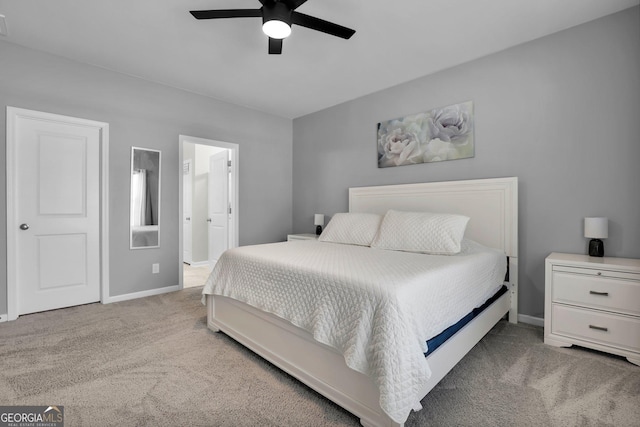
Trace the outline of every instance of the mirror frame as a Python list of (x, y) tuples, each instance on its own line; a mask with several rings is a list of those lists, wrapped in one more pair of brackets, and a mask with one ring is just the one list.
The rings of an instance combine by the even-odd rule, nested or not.
[[(161, 229), (160, 225), (161, 215), (161, 163), (162, 154), (160, 150), (151, 149), (147, 148), (132, 146), (131, 151), (130, 176), (130, 188), (129, 225), (129, 232), (130, 250), (160, 248), (160, 233)], [(157, 177), (158, 175), (157, 202), (157, 224), (141, 226), (148, 228), (144, 231), (150, 232), (154, 230), (157, 234), (157, 245), (138, 246), (134, 246), (134, 229), (132, 217), (133, 217), (133, 209), (134, 205), (133, 200), (133, 180), (135, 160), (135, 155), (136, 151), (140, 151), (156, 153), (158, 154)]]

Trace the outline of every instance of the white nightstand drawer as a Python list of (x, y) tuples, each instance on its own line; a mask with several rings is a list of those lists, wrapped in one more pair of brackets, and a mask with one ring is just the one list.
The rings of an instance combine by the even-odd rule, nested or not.
[(553, 270), (552, 302), (557, 302), (594, 308), (639, 316), (640, 312), (640, 282), (588, 274), (578, 274)]
[(596, 266), (590, 268), (580, 267), (574, 267), (563, 265), (553, 265), (553, 272), (562, 272), (573, 273), (591, 276), (626, 279), (640, 281), (640, 273), (636, 273), (632, 272), (611, 270), (606, 268), (599, 268)]
[(552, 333), (584, 341), (601, 344), (635, 352), (640, 352), (640, 319), (561, 305), (553, 304), (552, 313), (553, 320)]

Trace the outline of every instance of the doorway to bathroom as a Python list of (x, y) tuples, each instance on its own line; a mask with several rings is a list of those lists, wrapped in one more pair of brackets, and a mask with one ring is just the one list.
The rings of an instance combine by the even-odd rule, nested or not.
[(227, 249), (238, 246), (238, 154), (239, 148), (237, 144), (180, 135), (180, 163), (182, 171), (179, 184), (181, 221), (179, 241), (181, 245), (180, 252), (180, 264), (183, 272), (180, 283), (183, 288), (202, 286), (222, 253)]

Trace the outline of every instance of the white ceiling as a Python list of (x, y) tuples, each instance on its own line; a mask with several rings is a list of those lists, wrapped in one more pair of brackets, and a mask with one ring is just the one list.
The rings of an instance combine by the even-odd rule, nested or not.
[(282, 55), (267, 55), (267, 39), (261, 31), (261, 20), (257, 18), (214, 20), (196, 20), (188, 12), (194, 10), (261, 7), (257, 0), (0, 0), (0, 14), (5, 15), (8, 34), (0, 39), (94, 65), (288, 118), (296, 118), (395, 85), (637, 5), (639, 0), (312, 0), (299, 7), (299, 11), (355, 29), (356, 33), (349, 41), (294, 25), (292, 35), (285, 40)]

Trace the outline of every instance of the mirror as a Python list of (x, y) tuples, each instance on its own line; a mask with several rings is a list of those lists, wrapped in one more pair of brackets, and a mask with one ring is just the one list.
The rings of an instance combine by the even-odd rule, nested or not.
[(161, 151), (136, 147), (132, 147), (131, 160), (131, 185), (130, 208), (130, 249), (156, 248), (160, 246), (160, 179)]

